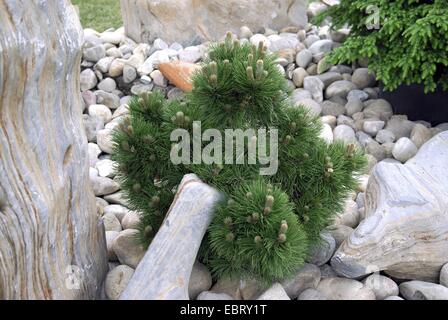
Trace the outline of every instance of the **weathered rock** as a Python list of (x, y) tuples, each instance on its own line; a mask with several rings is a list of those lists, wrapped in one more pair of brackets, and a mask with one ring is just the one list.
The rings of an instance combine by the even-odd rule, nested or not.
[(120, 263), (124, 264), (130, 267), (135, 269), (139, 263), (142, 259), (145, 253), (144, 247), (138, 244), (137, 239), (139, 231), (134, 229), (127, 229), (120, 232), (120, 234), (116, 238), (113, 245), (113, 249)]
[(320, 137), (323, 139), (329, 144), (330, 144), (333, 142), (334, 138), (333, 131), (330, 125), (326, 123), (323, 123), (322, 132), (321, 130)]
[(404, 299), (398, 296), (390, 296), (388, 297), (387, 297), (384, 299), (382, 300), (404, 300)]
[(340, 80), (334, 82), (327, 87), (325, 91), (325, 97), (328, 99), (337, 96), (345, 98), (350, 91), (356, 89), (356, 85), (349, 81), (345, 80)]
[(216, 293), (208, 291), (203, 291), (205, 292), (201, 292), (197, 297), (197, 300), (235, 300), (235, 299), (227, 294), (223, 293)]
[(380, 161), (386, 158), (387, 155), (384, 146), (379, 144), (374, 140), (372, 139), (368, 141), (365, 146), (366, 148), (366, 152), (372, 155), (373, 156), (378, 160), (376, 161)]
[(399, 287), (400, 293), (405, 299), (410, 300), (448, 300), (448, 288), (444, 286), (438, 284), (421, 281), (415, 280), (401, 283)]
[(338, 125), (333, 131), (334, 136), (334, 140), (340, 140), (345, 142), (346, 143), (355, 143), (357, 142), (354, 130), (350, 127), (346, 125)]
[(366, 219), (362, 221), (356, 230), (339, 248), (332, 260), (332, 266), (339, 273), (347, 277), (355, 278), (372, 273), (371, 267), (376, 267), (378, 271), (382, 270), (394, 277), (401, 279), (414, 279), (428, 281), (437, 281), (441, 267), (447, 262), (448, 243), (445, 239), (448, 235), (448, 216), (446, 210), (448, 206), (448, 131), (439, 134), (423, 145), (416, 156), (403, 165), (387, 161), (378, 163), (373, 170), (366, 193)]
[(319, 267), (321, 271), (321, 279), (326, 278), (338, 277), (336, 273), (329, 264), (325, 264)]
[(290, 299), (281, 284), (277, 283), (273, 285), (260, 296), (257, 300), (290, 300)]
[(375, 300), (375, 293), (371, 289), (364, 285), (360, 282), (355, 280), (343, 278), (326, 278), (321, 280), (317, 288), (318, 291), (320, 292), (330, 300)]
[(298, 300), (327, 300), (326, 296), (320, 292), (315, 289), (310, 288), (305, 290), (299, 295)]
[(372, 274), (366, 278), (362, 281), (364, 285), (372, 290), (375, 294), (377, 300), (383, 300), (387, 297), (392, 296), (397, 296), (399, 293), (399, 289), (397, 284), (391, 279), (387, 277), (377, 274)]
[(345, 113), (345, 109), (344, 106), (337, 103), (329, 100), (325, 100), (322, 104), (322, 115), (326, 116), (327, 115), (335, 116), (336, 117), (344, 114)]
[(181, 1), (175, 0), (145, 0), (139, 1), (121, 0), (122, 15), (127, 35), (135, 41), (141, 43), (152, 43), (158, 36), (168, 42), (178, 42), (184, 45), (190, 45), (202, 40), (218, 41), (228, 30), (238, 35), (241, 27), (245, 26), (251, 30), (259, 30), (265, 27), (277, 29), (290, 25), (303, 27), (307, 25), (306, 7), (308, 1), (300, 0), (289, 1), (285, 0), (260, 0), (255, 2), (250, 0), (232, 0), (224, 2), (217, 0), (202, 0), (198, 1), (188, 0)]
[(406, 119), (403, 119), (396, 116), (393, 116), (388, 122), (385, 128), (386, 129), (390, 131), (395, 135), (396, 139), (401, 139), (399, 138), (405, 137), (409, 138), (412, 131), (415, 125), (415, 123)]
[(112, 93), (117, 87), (117, 85), (115, 81), (111, 78), (105, 78), (97, 86), (99, 90), (102, 90), (106, 92)]
[(83, 299), (94, 299), (100, 296), (101, 284), (107, 272), (106, 246), (103, 227), (98, 217), (93, 194), (89, 185), (87, 141), (83, 128), (79, 70), (82, 51), (83, 33), (75, 10), (69, 1), (0, 1), (0, 190), (0, 300)]
[[(388, 121), (392, 115), (393, 113), (392, 107), (391, 107), (390, 103), (383, 99), (379, 99), (375, 100), (369, 100), (370, 103), (364, 102), (368, 105), (364, 108), (363, 112), (366, 118), (375, 118), (379, 119), (383, 121)], [(387, 126), (386, 129), (388, 129)]]
[(322, 102), (323, 100), (323, 94), (324, 84), (318, 77), (314, 76), (309, 76), (304, 78), (303, 87), (304, 89), (309, 91), (312, 95), (313, 99), (318, 102)]
[(126, 215), (130, 210), (124, 206), (123, 205), (115, 204), (111, 204), (113, 205), (108, 205), (105, 207), (104, 208), (104, 214), (109, 213), (111, 213), (115, 215), (120, 222), (121, 222)]
[(321, 241), (317, 244), (311, 247), (309, 255), (307, 258), (307, 262), (320, 266), (324, 264), (330, 260), (334, 253), (336, 248), (336, 243), (333, 237), (327, 232), (323, 231), (321, 234)]
[(107, 106), (99, 104), (96, 104), (89, 106), (89, 115), (93, 117), (97, 117), (101, 119), (103, 124), (105, 124), (111, 121), (112, 119), (112, 113), (110, 109)]
[(326, 229), (332, 236), (335, 240), (336, 244), (336, 248), (340, 248), (339, 247), (342, 243), (344, 241), (349, 237), (352, 232), (353, 234), (354, 229), (346, 225), (340, 224), (338, 225), (334, 225), (330, 226)]
[(292, 79), (296, 87), (302, 87), (303, 85), (304, 78), (308, 76), (308, 74), (304, 68), (298, 67), (300, 68), (295, 69), (292, 74)]
[(212, 279), (211, 274), (207, 267), (197, 261), (193, 264), (193, 268), (190, 277), (188, 289), (188, 293), (190, 300), (196, 299), (199, 294), (210, 289), (212, 285)]
[(312, 288), (316, 288), (319, 282), (321, 277), (321, 273), (319, 268), (315, 265), (307, 263), (300, 267), (297, 271), (294, 276), (289, 279), (282, 281), (281, 284), (289, 297), (289, 298), (294, 299), (298, 297), (305, 289)]
[(346, 105), (345, 104), (346, 114), (350, 116), (354, 115), (354, 114), (362, 111), (364, 107), (362, 102), (358, 99), (349, 99)]
[(375, 140), (382, 144), (385, 143), (390, 143), (395, 141), (395, 135), (390, 131), (385, 129), (381, 129), (383, 130), (378, 131), (377, 136), (376, 134)]
[(112, 140), (112, 136), (113, 132), (111, 129), (102, 129), (104, 130), (99, 130), (97, 133), (97, 143), (99, 147), (103, 152), (111, 154), (113, 153), (113, 149), (114, 145)]
[(384, 128), (385, 122), (380, 120), (365, 120), (363, 124), (363, 131), (372, 136), (375, 137), (380, 130)]
[(138, 229), (139, 226), (141, 221), (141, 216), (138, 212), (134, 211), (129, 211), (123, 218), (121, 221), (121, 222), (123, 229)]
[(90, 69), (86, 69), (81, 72), (80, 77), (80, 85), (81, 91), (85, 91), (89, 90), (93, 88), (97, 85), (98, 80), (94, 72)]
[(447, 262), (442, 268), (440, 272), (440, 279), (439, 283), (444, 286), (447, 287), (448, 287), (448, 263)]
[(116, 261), (118, 260), (116, 255), (114, 251), (113, 250), (113, 245), (115, 241), (115, 240), (119, 234), (119, 231), (106, 231), (106, 238), (107, 250), (108, 260), (111, 261)]
[[(201, 181), (193, 173), (185, 176), (179, 185), (175, 199), (168, 212), (166, 218), (153, 240), (144, 258), (137, 268), (135, 273), (121, 299), (188, 299), (188, 289), (190, 276), (200, 244), (208, 226), (212, 219), (214, 206), (221, 198), (221, 194)], [(120, 242), (118, 236), (116, 243)], [(119, 253), (115, 250), (119, 259)], [(165, 276), (160, 277), (161, 273)]]
[(308, 47), (309, 51), (313, 54), (324, 53), (330, 52), (332, 48), (333, 43), (331, 40), (327, 39), (321, 39), (323, 40), (318, 40), (314, 42)]
[(322, 110), (321, 106), (315, 101), (311, 99), (307, 98), (305, 98), (296, 102), (295, 105), (303, 107), (308, 110), (311, 116), (315, 117), (319, 116)]
[(333, 225), (345, 225), (352, 228), (356, 228), (359, 222), (358, 207), (355, 201), (348, 199), (345, 203), (345, 205), (343, 211), (335, 215), (333, 222)]
[(192, 86), (191, 77), (194, 72), (200, 69), (200, 66), (191, 63), (176, 61), (172, 61), (174, 62), (164, 63), (159, 65), (159, 69), (162, 73), (164, 77), (177, 87), (184, 91), (188, 92), (192, 90)]
[(241, 285), (241, 281), (236, 279), (222, 278), (220, 278), (214, 285), (211, 290), (211, 292), (218, 294), (226, 294), (232, 297), (233, 299), (240, 300), (242, 299), (240, 287)]
[(108, 299), (113, 300), (118, 300), (120, 296), (126, 287), (134, 273), (134, 269), (126, 265), (119, 265), (108, 273), (105, 282), (105, 292)]
[(416, 123), (413, 128), (410, 135), (410, 138), (417, 148), (419, 148), (425, 143), (432, 137), (431, 131), (427, 127), (422, 124), (418, 123)]
[(304, 49), (297, 53), (296, 59), (296, 63), (299, 67), (303, 68), (307, 68), (310, 63), (311, 62), (313, 57), (312, 52), (307, 49)]
[(392, 151), (392, 156), (393, 154), (394, 158), (403, 163), (410, 159), (411, 158), (416, 154), (418, 150), (414, 143), (408, 138), (404, 137), (402, 137), (396, 142)]
[(363, 89), (367, 87), (372, 87), (374, 86), (376, 81), (374, 75), (370, 73), (368, 69), (366, 68), (359, 68), (354, 71), (354, 72), (352, 76), (352, 81), (359, 89)]
[(113, 231), (120, 232), (122, 229), (122, 227), (119, 220), (118, 220), (114, 214), (110, 213), (106, 213), (102, 217), (106, 233), (108, 231)]

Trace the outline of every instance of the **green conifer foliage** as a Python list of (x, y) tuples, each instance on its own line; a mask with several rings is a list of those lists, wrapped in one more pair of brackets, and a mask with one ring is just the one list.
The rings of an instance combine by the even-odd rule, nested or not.
[[(204, 263), (208, 264), (216, 277), (255, 278), (267, 284), (288, 277), (305, 261), (310, 245), (319, 242), (319, 232), (328, 225), (335, 214), (340, 211), (347, 196), (356, 188), (358, 175), (362, 172), (366, 162), (362, 153), (352, 145), (337, 143), (329, 145), (319, 137), (321, 124), (318, 118), (310, 116), (305, 108), (290, 106), (285, 87), (285, 81), (275, 62), (276, 57), (268, 53), (264, 45), (254, 46), (233, 41), (230, 33), (224, 42), (211, 46), (208, 59), (203, 63), (203, 68), (193, 76), (194, 90), (182, 101), (168, 101), (159, 93), (153, 92), (133, 99), (130, 103), (130, 114), (114, 134), (115, 149), (112, 158), (118, 163), (117, 172), (132, 209), (142, 213), (140, 241), (148, 245), (158, 229), (173, 199), (176, 187), (185, 173), (193, 172), (206, 182), (224, 193), (226, 200), (216, 208), (216, 215), (203, 242), (201, 254)], [(278, 172), (274, 175), (260, 175), (261, 163), (248, 164), (250, 145), (257, 142), (256, 138), (247, 136), (243, 149), (234, 158), (243, 157), (244, 163), (237, 164), (221, 163), (172, 164), (169, 153), (180, 145), (170, 141), (170, 134), (175, 129), (182, 128), (191, 133), (198, 127), (195, 121), (201, 121), (201, 132), (213, 128), (224, 134), (226, 129), (265, 129), (269, 156), (273, 129), (278, 129)], [(220, 152), (225, 156), (224, 147)], [(193, 151), (189, 154), (193, 161)], [(208, 143), (202, 142), (204, 148)]]
[[(340, 4), (331, 7), (316, 18), (316, 23), (321, 23), (326, 17), (331, 17), (332, 27), (337, 29), (347, 25), (352, 28), (349, 36), (342, 46), (334, 50), (330, 56), (330, 62), (334, 63), (353, 62), (359, 59), (369, 59), (369, 69), (375, 73), (377, 79), (382, 81), (386, 89), (394, 90), (401, 84), (424, 84), (426, 92), (433, 91), (438, 87), (448, 91), (448, 0), (436, 0), (432, 1), (422, 0), (341, 0)], [(373, 24), (378, 12), (378, 30)], [(372, 29), (367, 27), (372, 24)]]

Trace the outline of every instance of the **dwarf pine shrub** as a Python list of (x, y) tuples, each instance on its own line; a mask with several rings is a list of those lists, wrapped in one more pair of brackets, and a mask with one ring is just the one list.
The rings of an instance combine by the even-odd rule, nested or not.
[[(340, 211), (346, 198), (357, 186), (357, 178), (366, 163), (361, 151), (352, 146), (338, 142), (330, 145), (319, 137), (321, 126), (319, 119), (310, 115), (305, 108), (290, 105), (286, 91), (285, 80), (275, 61), (276, 57), (268, 53), (263, 44), (256, 46), (233, 41), (230, 33), (225, 41), (211, 46), (208, 59), (203, 63), (202, 69), (193, 75), (193, 90), (182, 100), (166, 100), (161, 93), (151, 92), (131, 99), (129, 116), (122, 122), (114, 134), (115, 148), (113, 158), (118, 164), (117, 171), (131, 208), (142, 213), (140, 241), (148, 245), (160, 226), (173, 199), (177, 186), (184, 174), (194, 172), (205, 182), (223, 192), (225, 199), (216, 209), (216, 214), (201, 248), (201, 257), (216, 277), (254, 278), (266, 283), (289, 276), (305, 261), (310, 245), (318, 242), (320, 231), (330, 223), (334, 214)], [(246, 135), (242, 147), (228, 163), (224, 148), (211, 148), (208, 142), (198, 141), (205, 152), (222, 159), (209, 163), (195, 161), (193, 147), (187, 146), (187, 161), (175, 164), (171, 160), (186, 149), (181, 147), (185, 141), (171, 141), (172, 133), (181, 128), (191, 135), (198, 130), (206, 135), (208, 128), (223, 134), (229, 129), (266, 131), (265, 137)], [(260, 141), (266, 145), (266, 155), (277, 153), (271, 164), (277, 166), (275, 174), (259, 175), (266, 167), (266, 162), (249, 160), (254, 157), (250, 149)], [(234, 136), (229, 141), (233, 143), (240, 137)], [(209, 136), (209, 140), (217, 139)]]
[(394, 90), (401, 84), (424, 84), (426, 92), (433, 91), (438, 87), (448, 91), (448, 2), (444, 0), (429, 1), (425, 0), (377, 0), (373, 1), (359, 0), (341, 0), (340, 4), (330, 7), (316, 18), (316, 23), (320, 23), (327, 18), (331, 18), (332, 28), (337, 29), (346, 25), (351, 28), (350, 35), (343, 45), (332, 52), (329, 58), (330, 62), (334, 63), (353, 62), (359, 59), (368, 59), (370, 70), (374, 72), (377, 79), (382, 81), (386, 89)]

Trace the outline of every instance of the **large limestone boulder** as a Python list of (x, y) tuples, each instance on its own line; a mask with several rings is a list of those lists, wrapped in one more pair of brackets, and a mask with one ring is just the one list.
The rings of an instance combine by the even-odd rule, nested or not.
[(332, 259), (332, 266), (340, 274), (353, 279), (382, 269), (388, 274), (397, 278), (422, 280), (436, 282), (442, 267), (448, 260), (448, 131), (439, 134), (423, 145), (416, 156), (403, 165), (398, 163), (382, 162), (376, 165), (369, 181), (366, 193), (366, 213), (367, 217), (341, 246)]
[(247, 26), (254, 31), (258, 31), (264, 27), (279, 28), (290, 26), (306, 27), (307, 21), (306, 9), (308, 0), (229, 0), (225, 1), (219, 0), (121, 0), (121, 9), (127, 35), (137, 42), (151, 42), (157, 38), (161, 38), (168, 42), (178, 42), (184, 45), (188, 45), (205, 40), (219, 40), (228, 30), (238, 34), (241, 26)]
[(0, 0), (0, 299), (93, 299), (99, 296), (102, 282), (107, 270), (107, 256), (104, 228), (97, 215), (94, 196), (89, 183), (88, 170), (89, 166), (87, 140), (83, 127), (79, 72), (82, 52), (82, 29), (74, 8), (69, 0)]

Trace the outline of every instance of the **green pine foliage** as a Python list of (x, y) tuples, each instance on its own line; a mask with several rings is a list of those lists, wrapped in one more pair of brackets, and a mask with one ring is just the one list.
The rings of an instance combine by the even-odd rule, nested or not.
[[(350, 35), (342, 46), (333, 51), (330, 57), (332, 63), (352, 62), (367, 58), (369, 62), (369, 69), (375, 73), (377, 79), (382, 81), (386, 89), (393, 90), (402, 84), (424, 84), (426, 93), (434, 90), (438, 87), (448, 91), (448, 2), (444, 0), (429, 1), (425, 0), (341, 0), (340, 5), (333, 6), (318, 16), (315, 22), (320, 23), (327, 17), (331, 17), (332, 27), (336, 29), (347, 25), (352, 28)], [(375, 6), (379, 8), (379, 29), (368, 29), (366, 23), (373, 22), (370, 6)]]
[[(291, 106), (286, 91), (285, 81), (275, 62), (276, 57), (267, 53), (266, 47), (242, 44), (229, 34), (225, 41), (211, 46), (208, 58), (193, 78), (193, 91), (182, 101), (168, 101), (160, 93), (151, 92), (131, 100), (129, 117), (119, 126), (114, 135), (115, 150), (112, 158), (118, 163), (117, 172), (132, 209), (142, 213), (140, 241), (148, 246), (158, 229), (173, 199), (177, 186), (184, 174), (193, 172), (203, 180), (224, 193), (226, 199), (216, 207), (216, 215), (203, 242), (200, 255), (216, 277), (255, 278), (266, 284), (288, 277), (305, 261), (310, 245), (319, 242), (319, 232), (328, 225), (335, 214), (341, 210), (345, 199), (356, 188), (358, 175), (362, 172), (366, 162), (362, 153), (352, 145), (337, 143), (329, 145), (319, 137), (321, 124), (318, 118), (310, 116), (305, 108)], [(271, 146), (273, 128), (278, 129), (278, 173), (271, 176), (261, 176), (259, 171), (263, 164), (248, 164), (249, 145), (256, 140), (247, 136), (243, 149), (234, 156), (246, 159), (242, 164), (204, 163), (174, 165), (170, 160), (170, 152), (178, 152), (179, 143), (169, 141), (173, 129), (183, 128), (191, 133), (198, 128), (196, 121), (201, 121), (201, 132), (214, 127), (224, 135), (225, 129), (263, 129), (267, 131), (267, 145)]]

